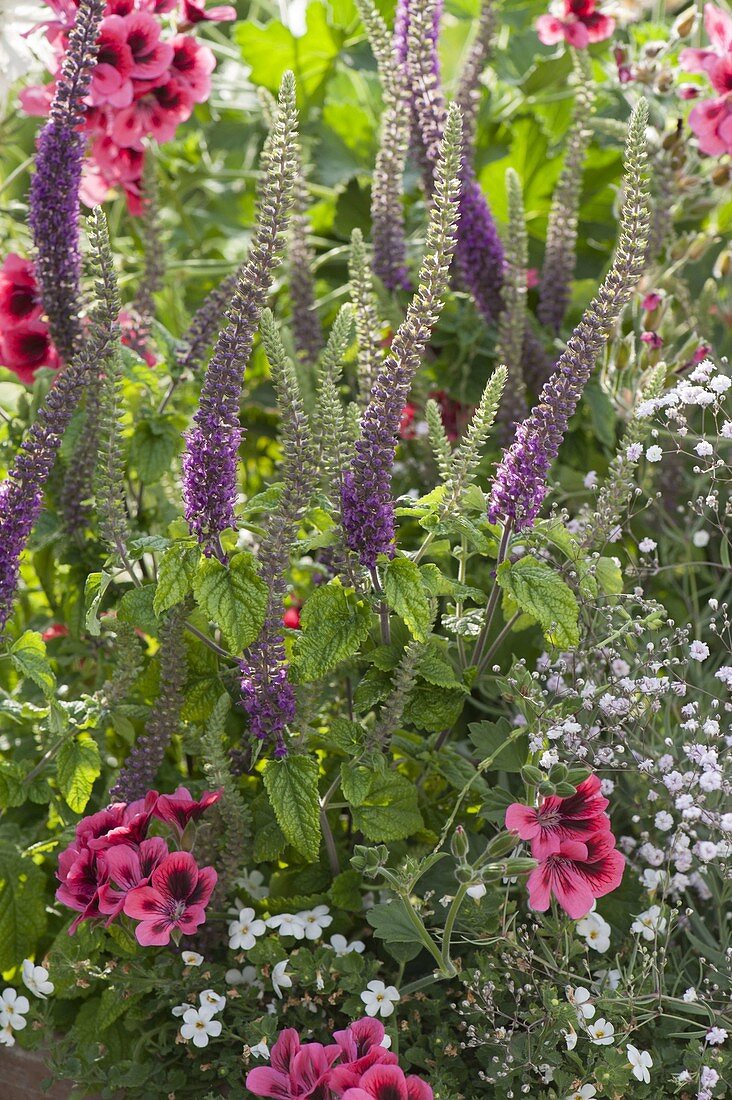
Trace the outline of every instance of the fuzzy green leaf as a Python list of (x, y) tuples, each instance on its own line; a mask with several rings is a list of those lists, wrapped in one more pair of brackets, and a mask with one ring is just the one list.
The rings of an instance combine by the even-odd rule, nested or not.
[(159, 626), (156, 614), (153, 609), (156, 587), (153, 583), (128, 590), (123, 596), (119, 603), (118, 616), (119, 620), (139, 629), (145, 633), (154, 637), (158, 636)]
[(288, 842), (307, 859), (314, 862), (318, 857), (321, 836), (319, 816), (320, 808), (318, 790), (318, 764), (313, 758), (300, 755), (269, 761), (264, 772), (264, 784), (278, 823)]
[(56, 682), (54, 674), (49, 663), (46, 658), (46, 647), (40, 634), (33, 631), (27, 631), (12, 644), (10, 651), (11, 658), (15, 667), (23, 676), (27, 676), (37, 684), (46, 695), (54, 690)]
[(533, 616), (539, 623), (548, 642), (560, 648), (573, 649), (579, 644), (579, 632), (578, 627), (579, 609), (576, 598), (568, 586), (551, 567), (528, 555), (515, 562), (504, 562), (498, 568), (497, 579), (501, 588), (510, 595), (522, 611)]
[(184, 542), (179, 542), (170, 547), (160, 559), (158, 570), (158, 582), (153, 605), (155, 613), (159, 615), (182, 602), (194, 586), (200, 554), (198, 548)]
[(424, 588), (419, 568), (413, 561), (404, 557), (398, 557), (390, 561), (384, 572), (384, 591), (387, 603), (394, 612), (401, 617), (415, 639), (422, 642), (426, 641), (431, 624), (431, 618), (429, 601)]
[(422, 817), (417, 804), (417, 792), (414, 784), (401, 774), (373, 775), (370, 787), (361, 804), (352, 808), (354, 826), (362, 831), (371, 841), (392, 841), (406, 838), (423, 827)]
[(2, 843), (0, 847), (0, 971), (6, 971), (16, 966), (35, 951), (45, 928), (45, 890), (44, 875), (30, 858), (23, 858), (10, 844)]
[(95, 740), (83, 736), (69, 741), (62, 745), (57, 758), (57, 777), (59, 787), (70, 809), (75, 813), (82, 813), (90, 798), (94, 782), (101, 772), (101, 763), (99, 750)]
[(319, 678), (336, 666), (340, 661), (355, 654), (368, 635), (371, 621), (371, 613), (367, 604), (358, 600), (338, 584), (329, 584), (316, 589), (304, 605), (301, 617), (301, 632), (295, 647), (294, 663), (301, 680), (311, 680)]
[(264, 623), (267, 601), (267, 586), (257, 574), (254, 560), (250, 554), (243, 552), (233, 556), (227, 567), (214, 558), (201, 558), (193, 584), (194, 594), (199, 605), (209, 618), (219, 626), (229, 647), (236, 653), (240, 653), (256, 640)]

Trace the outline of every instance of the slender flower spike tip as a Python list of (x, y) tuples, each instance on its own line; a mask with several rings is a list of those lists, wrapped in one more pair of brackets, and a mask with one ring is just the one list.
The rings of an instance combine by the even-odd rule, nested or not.
[(527, 409), (522, 367), (522, 357), (526, 328), (526, 298), (527, 294), (526, 275), (528, 260), (528, 245), (522, 187), (518, 176), (512, 168), (506, 171), (506, 184), (509, 218), (506, 276), (503, 292), (505, 307), (499, 319), (498, 334), (497, 359), (507, 367), (509, 384), (504, 388), (501, 415), (504, 430), (514, 425), (525, 417)]
[(4, 482), (0, 483), (0, 631), (10, 616), (17, 583), (20, 556), (41, 510), (43, 489), (52, 469), (63, 437), (91, 374), (108, 355), (117, 338), (120, 303), (104, 216), (98, 208), (89, 220), (89, 235), (93, 259), (98, 271), (96, 283), (96, 304), (92, 312), (90, 333), (80, 353), (60, 375), (41, 406), (36, 420), (26, 435)]
[(257, 225), (247, 261), (241, 272), (227, 316), (228, 322), (218, 338), (205, 377), (193, 428), (187, 433), (187, 446), (183, 458), (183, 494), (187, 522), (208, 556), (224, 557), (218, 540), (221, 532), (234, 524), (234, 508), (237, 492), (237, 455), (242, 436), (239, 413), (243, 374), (284, 242), (297, 167), (296, 145), (297, 123), (294, 76), (289, 72), (283, 77), (278, 104), (278, 115), (263, 152), (264, 178), (260, 190)]
[(80, 302), (81, 256), (79, 242), (79, 197), (85, 141), (81, 127), (84, 116), (84, 104), (96, 58), (99, 27), (105, 8), (104, 0), (80, 0), (75, 25), (69, 35), (67, 51), (47, 122), (39, 135), (34, 176), (31, 182), (29, 201), (29, 221), (36, 251), (35, 271), (44, 308), (48, 316), (52, 338), (62, 358), (69, 362), (81, 341)]
[(514, 440), (499, 464), (490, 492), (488, 515), (491, 522), (510, 522), (517, 531), (532, 525), (548, 492), (547, 475), (596, 361), (630, 297), (643, 269), (650, 226), (650, 218), (645, 187), (647, 104), (641, 100), (631, 118), (627, 143), (623, 203), (617, 248), (610, 271), (569, 341), (552, 375), (543, 388), (537, 405), (517, 429)]
[(429, 337), (441, 311), (455, 244), (455, 228), (458, 212), (458, 175), (462, 141), (461, 125), (458, 108), (449, 110), (436, 176), (437, 180), (427, 233), (426, 247), (417, 289), (408, 308), (406, 317), (395, 334), (390, 352), (373, 385), (369, 402), (362, 416), (355, 458), (345, 474), (342, 495), (342, 519), (347, 545), (358, 553), (364, 567), (373, 568), (380, 553), (393, 555), (394, 513), (391, 491), (391, 474), (398, 438), (401, 414)]

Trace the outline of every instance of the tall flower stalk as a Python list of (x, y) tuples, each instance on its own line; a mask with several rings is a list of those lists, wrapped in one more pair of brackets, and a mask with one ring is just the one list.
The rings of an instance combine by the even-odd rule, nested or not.
[(299, 357), (306, 364), (311, 365), (315, 363), (323, 345), (323, 335), (315, 304), (315, 295), (313, 269), (315, 254), (309, 238), (310, 226), (308, 215), (308, 196), (306, 183), (301, 165), (299, 165), (294, 191), (293, 211), (291, 219), (288, 251), (292, 321), (292, 334)]
[(28, 431), (4, 481), (0, 486), (0, 630), (4, 627), (11, 613), (19, 572), (19, 560), (42, 507), (43, 491), (54, 464), (62, 439), (90, 377), (111, 352), (119, 333), (118, 318), (120, 306), (105, 218), (98, 208), (89, 220), (89, 233), (93, 262), (97, 269), (95, 305), (91, 313), (89, 334), (80, 351), (58, 378), (41, 405), (36, 419)]
[(186, 520), (206, 554), (224, 558), (220, 542), (220, 533), (234, 524), (234, 508), (237, 492), (237, 457), (242, 435), (239, 414), (243, 374), (284, 242), (296, 171), (297, 116), (294, 77), (289, 71), (283, 78), (279, 97), (277, 118), (263, 151), (264, 176), (259, 197), (257, 225), (247, 261), (241, 271), (227, 315), (229, 321), (219, 335), (204, 379), (194, 426), (188, 433), (183, 462), (183, 491)]
[(404, 320), (395, 334), (390, 351), (373, 385), (369, 402), (362, 415), (355, 457), (345, 474), (342, 495), (342, 520), (348, 548), (358, 553), (363, 566), (373, 570), (379, 553), (393, 554), (394, 512), (391, 490), (391, 472), (396, 449), (401, 413), (432, 330), (442, 309), (455, 242), (455, 228), (458, 215), (459, 171), (462, 135), (459, 111), (453, 106), (448, 113), (436, 171), (436, 183), (427, 234), (425, 253), (419, 276), (419, 283)]
[(506, 176), (509, 221), (506, 254), (506, 278), (503, 290), (504, 308), (499, 320), (496, 359), (507, 367), (509, 384), (504, 389), (500, 412), (504, 432), (525, 417), (527, 409), (522, 366), (522, 358), (527, 322), (527, 291), (526, 278), (528, 259), (528, 243), (522, 190), (519, 178), (514, 169), (507, 169)]
[(532, 525), (548, 492), (547, 477), (550, 466), (557, 454), (569, 422), (601, 351), (631, 296), (643, 269), (650, 223), (645, 180), (647, 166), (646, 133), (648, 106), (641, 100), (631, 116), (625, 156), (624, 195), (617, 248), (610, 271), (571, 337), (552, 375), (543, 388), (537, 405), (517, 429), (514, 441), (501, 460), (491, 487), (488, 510), (491, 522), (501, 521), (518, 531)]
[(104, 0), (81, 0), (47, 121), (38, 138), (34, 175), (31, 182), (29, 200), (29, 220), (35, 248), (35, 272), (43, 305), (48, 317), (52, 337), (61, 357), (68, 362), (79, 348), (81, 339), (80, 299), (81, 255), (79, 239), (79, 198), (85, 142), (83, 131), (84, 103), (96, 58), (99, 27), (105, 8)]

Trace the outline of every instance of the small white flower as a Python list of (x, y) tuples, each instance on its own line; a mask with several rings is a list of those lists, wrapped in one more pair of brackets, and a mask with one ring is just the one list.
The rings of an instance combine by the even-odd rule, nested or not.
[(597, 970), (597, 977), (604, 982), (611, 991), (618, 989), (622, 978), (621, 971), (617, 969), (611, 969), (607, 970)]
[(695, 448), (697, 455), (701, 457), (708, 457), (714, 453), (712, 445), (706, 441), (700, 441)]
[(381, 980), (373, 980), (368, 983), (367, 988), (360, 995), (365, 1007), (367, 1015), (373, 1017), (380, 1015), (385, 1018), (392, 1014), (395, 1006), (400, 999), (400, 994), (394, 986), (386, 986)]
[(542, 1084), (550, 1084), (554, 1079), (554, 1070), (552, 1066), (547, 1063), (538, 1064), (537, 1068)]
[(586, 987), (578, 987), (574, 990), (569, 985), (566, 989), (567, 998), (570, 1003), (577, 1010), (578, 1018), (589, 1020), (593, 1018), (595, 1014), (595, 1008), (591, 1003), (591, 993)]
[(211, 1010), (203, 1007), (199, 1008), (189, 1007), (183, 1016), (183, 1022), (180, 1032), (182, 1038), (187, 1042), (192, 1040), (194, 1045), (199, 1048), (203, 1048), (208, 1045), (209, 1037), (217, 1037), (221, 1034), (222, 1026), (221, 1022), (215, 1019)]
[(717, 1027), (715, 1026), (710, 1029), (705, 1036), (706, 1042), (710, 1045), (721, 1045), (726, 1042), (729, 1033), (723, 1028)]
[(299, 940), (304, 938), (305, 934), (305, 929), (303, 924), (299, 917), (288, 913), (274, 915), (268, 919), (266, 923), (269, 928), (278, 930), (281, 936), (292, 936)]
[(585, 475), (583, 483), (586, 489), (590, 489), (596, 487), (598, 478), (597, 477), (597, 473), (595, 470), (591, 470)]
[(709, 647), (706, 643), (696, 640), (690, 644), (689, 651), (690, 657), (695, 660), (701, 662), (705, 660), (709, 657), (710, 651)]
[(689, 987), (684, 993), (682, 997), (683, 1001), (687, 1003), (692, 1003), (698, 1000), (698, 994), (695, 988)]
[(227, 985), (232, 986), (242, 985), (263, 987), (262, 983), (258, 980), (256, 967), (252, 966), (247, 966), (240, 969), (232, 968), (226, 971), (225, 978)]
[(650, 1075), (649, 1071), (653, 1064), (651, 1054), (645, 1051), (639, 1051), (633, 1044), (628, 1044), (627, 1049), (628, 1059), (632, 1069), (633, 1074), (639, 1082), (650, 1083)]
[(43, 999), (54, 992), (54, 984), (48, 980), (48, 971), (44, 966), (36, 965), (29, 959), (25, 959), (22, 964), (22, 975), (25, 986), (35, 995)]
[(661, 908), (657, 905), (653, 905), (646, 911), (637, 915), (630, 928), (631, 932), (639, 934), (646, 940), (651, 941), (655, 938), (656, 932), (660, 935), (664, 933), (667, 923), (665, 918), (661, 916)]
[(646, 458), (649, 462), (654, 463), (658, 462), (662, 459), (663, 453), (661, 447), (654, 445), (646, 449)]
[(274, 991), (278, 998), (282, 997), (282, 989), (292, 988), (292, 977), (285, 972), (290, 960), (286, 959), (277, 963), (273, 968), (271, 974), (271, 980)]
[(695, 547), (700, 548), (706, 547), (710, 541), (710, 535), (708, 531), (705, 530), (701, 530), (694, 533), (692, 537), (692, 542)]
[(570, 1051), (574, 1050), (577, 1044), (578, 1038), (577, 1034), (574, 1028), (570, 1025), (566, 1030), (563, 1028), (561, 1033), (564, 1037), (566, 1045), (566, 1049)]
[(579, 935), (585, 939), (588, 946), (599, 953), (604, 953), (609, 949), (611, 936), (611, 926), (599, 914), (592, 912), (577, 922), (576, 928)]
[(10, 1024), (6, 1024), (0, 1027), (0, 1045), (13, 1046), (16, 1041), (14, 1037), (13, 1030)]
[(0, 1026), (10, 1025), (15, 1030), (21, 1030), (26, 1027), (25, 1014), (29, 1011), (30, 1003), (26, 997), (18, 994), (14, 988), (6, 987), (0, 997)]
[(188, 1011), (192, 1007), (189, 1002), (172, 1007), (171, 1012), (174, 1017), (182, 1017), (186, 1011)]
[(213, 989), (208, 989), (201, 992), (199, 996), (199, 1000), (201, 1008), (209, 1009), (214, 1014), (221, 1012), (226, 1006), (226, 997), (218, 994)]
[(263, 1037), (260, 1042), (250, 1048), (250, 1054), (254, 1055), (254, 1056), (268, 1059), (270, 1056), (270, 1050), (265, 1037)]
[(337, 957), (342, 957), (351, 953), (362, 953), (365, 949), (365, 944), (359, 940), (355, 940), (349, 943), (346, 937), (340, 934), (334, 934), (331, 937), (329, 946), (334, 950)]
[(478, 883), (468, 887), (466, 892), (468, 896), (475, 900), (480, 900), (487, 892), (487, 886), (483, 883)]
[(181, 958), (186, 966), (198, 967), (204, 962), (204, 956), (194, 951), (182, 951)]
[(614, 1040), (614, 1025), (604, 1018), (600, 1018), (588, 1026), (588, 1032), (594, 1045), (611, 1045)]
[(234, 950), (249, 950), (255, 945), (257, 937), (263, 935), (267, 930), (267, 924), (262, 919), (255, 919), (255, 911), (251, 908), (244, 908), (239, 913), (238, 919), (229, 923), (228, 931), (229, 937), (229, 947)]
[(329, 909), (327, 905), (319, 905), (313, 909), (300, 912), (296, 915), (296, 919), (300, 921), (304, 928), (304, 934), (307, 939), (313, 941), (320, 938), (324, 930), (331, 924), (333, 919), (329, 913)]
[(240, 887), (248, 893), (253, 899), (260, 900), (269, 896), (269, 888), (264, 885), (264, 876), (262, 872), (257, 869), (252, 870), (251, 872), (245, 869), (236, 881), (236, 885)]
[(596, 1089), (593, 1085), (588, 1083), (581, 1086), (580, 1089), (568, 1095), (567, 1100), (590, 1100), (597, 1095)]
[(650, 553), (657, 548), (657, 543), (653, 539), (649, 538), (644, 538), (639, 544), (639, 550), (643, 553)]
[(381, 1048), (390, 1049), (392, 1045), (392, 1041), (391, 1036), (386, 1032), (380, 1044)]

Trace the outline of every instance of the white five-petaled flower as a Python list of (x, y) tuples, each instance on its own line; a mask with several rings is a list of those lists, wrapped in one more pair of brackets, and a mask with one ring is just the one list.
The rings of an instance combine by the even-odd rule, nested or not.
[(567, 998), (576, 1010), (579, 1018), (589, 1020), (593, 1018), (595, 1014), (595, 1008), (592, 1004), (590, 991), (584, 987), (578, 987), (574, 990), (568, 985), (566, 989)]
[(256, 967), (252, 966), (247, 966), (240, 969), (232, 968), (226, 971), (225, 978), (227, 985), (232, 986), (242, 985), (253, 986), (263, 989), (263, 984), (258, 980)]
[(269, 895), (269, 888), (264, 885), (264, 874), (256, 868), (250, 872), (246, 868), (237, 879), (236, 884), (246, 891), (251, 897), (257, 900), (261, 900)]
[(171, 1010), (172, 1015), (175, 1017), (182, 1017), (184, 1013), (191, 1009), (191, 1004), (186, 1002), (182, 1004), (174, 1006)]
[(271, 974), (271, 980), (274, 991), (278, 998), (282, 997), (282, 989), (292, 988), (292, 977), (286, 973), (289, 960), (285, 959), (277, 963), (273, 968)]
[(377, 1016), (388, 1017), (393, 1013), (395, 1005), (400, 999), (400, 994), (394, 986), (386, 986), (381, 980), (373, 980), (368, 983), (367, 988), (360, 995), (365, 1007), (367, 1015), (373, 1017)]
[(260, 1041), (260, 1042), (250, 1048), (250, 1054), (256, 1057), (266, 1058), (270, 1058), (270, 1050), (265, 1036)]
[(268, 930), (265, 921), (255, 918), (255, 911), (251, 908), (242, 908), (239, 913), (238, 919), (229, 923), (228, 931), (229, 937), (229, 947), (234, 950), (249, 950), (255, 945), (257, 937), (262, 935)]
[(567, 1096), (567, 1100), (590, 1100), (598, 1095), (594, 1086), (594, 1085), (588, 1083), (583, 1085), (577, 1090)]
[(204, 961), (204, 956), (196, 952), (186, 950), (182, 952), (181, 957), (186, 966), (199, 967)]
[(706, 1033), (705, 1038), (706, 1042), (710, 1045), (721, 1045), (728, 1039), (728, 1032), (723, 1028), (714, 1026)]
[(585, 939), (588, 946), (599, 953), (605, 953), (610, 947), (611, 928), (607, 921), (596, 912), (592, 912), (577, 922), (576, 929), (579, 935)]
[(576, 1031), (571, 1025), (566, 1029), (562, 1029), (562, 1034), (564, 1037), (567, 1051), (571, 1051), (574, 1050), (577, 1044), (578, 1038)]
[(288, 913), (284, 913), (269, 917), (266, 923), (269, 928), (278, 930), (281, 936), (292, 936), (299, 940), (304, 938), (305, 934), (305, 929), (302, 921), (299, 916)]
[(639, 934), (646, 940), (651, 941), (655, 938), (656, 933), (663, 934), (666, 928), (666, 918), (661, 916), (661, 907), (657, 905), (653, 905), (646, 911), (637, 915), (630, 928), (631, 932)]
[(26, 1027), (27, 1022), (24, 1015), (29, 1011), (30, 1003), (26, 997), (18, 994), (14, 988), (6, 987), (0, 997), (0, 1026), (10, 1025), (15, 1030), (21, 1030)]
[(180, 1033), (185, 1042), (192, 1041), (196, 1047), (202, 1048), (208, 1045), (209, 1037), (217, 1037), (221, 1034), (222, 1026), (221, 1022), (215, 1018), (211, 1009), (202, 1007), (198, 1008), (189, 1007), (183, 1015), (183, 1022)]
[(336, 956), (342, 957), (351, 953), (362, 953), (365, 949), (365, 944), (359, 940), (355, 940), (349, 943), (345, 936), (335, 933), (331, 937), (329, 946), (335, 951)]
[(316, 940), (320, 938), (324, 930), (331, 924), (333, 919), (330, 915), (328, 906), (324, 905), (319, 905), (312, 909), (304, 911), (297, 914), (297, 918), (302, 924), (304, 928), (304, 935), (309, 940)]
[(208, 989), (201, 992), (199, 996), (199, 1000), (201, 1008), (210, 1009), (213, 1014), (220, 1012), (226, 1007), (226, 997), (218, 994), (212, 989)]
[(43, 999), (54, 992), (54, 984), (48, 980), (49, 972), (44, 966), (36, 965), (29, 959), (25, 959), (22, 964), (22, 976), (24, 984), (34, 995)]
[(614, 1024), (601, 1017), (593, 1023), (588, 1025), (588, 1032), (592, 1042), (596, 1045), (611, 1045), (614, 1040)]
[(487, 892), (487, 886), (483, 883), (478, 883), (471, 886), (469, 886), (466, 892), (468, 896), (477, 901), (484, 897)]
[(650, 1083), (650, 1069), (653, 1065), (653, 1061), (649, 1052), (645, 1051), (639, 1051), (633, 1044), (628, 1044), (627, 1047), (628, 1060), (632, 1068), (633, 1075), (640, 1081), (646, 1083)]

